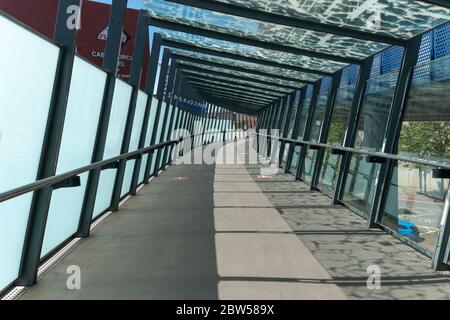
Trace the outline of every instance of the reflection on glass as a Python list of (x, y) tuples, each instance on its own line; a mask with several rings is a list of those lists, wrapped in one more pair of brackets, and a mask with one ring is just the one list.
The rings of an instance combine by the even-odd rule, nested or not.
[(289, 150), (290, 146), (290, 144), (289, 143), (285, 143), (284, 148), (284, 149), (281, 162), (281, 167), (286, 168), (286, 164)]
[(430, 255), (433, 253), (439, 233), (440, 222), (445, 204), (445, 198), (449, 185), (449, 179), (436, 179), (432, 178), (432, 168), (427, 166), (413, 164), (406, 162), (399, 162), (395, 167), (389, 187), (389, 191), (385, 207), (384, 213), (381, 220), (382, 224), (401, 235), (416, 243), (421, 247)]
[(297, 139), (301, 139), (304, 137), (306, 124), (307, 119), (309, 111), (311, 100), (311, 96), (305, 98), (301, 112), (299, 123)]
[(296, 173), (298, 166), (299, 157), (302, 149), (302, 146), (295, 146), (290, 167), (289, 170), (292, 174), (296, 174)]
[(317, 150), (311, 149), (309, 149), (306, 156), (305, 161), (302, 178), (306, 184), (311, 185), (313, 172), (314, 170), (314, 165), (316, 161), (317, 155)]
[(352, 106), (355, 87), (354, 84), (350, 86), (342, 87), (337, 90), (335, 104), (332, 112), (329, 132), (327, 140), (327, 144), (338, 145), (343, 145), (346, 131), (347, 129), (350, 111)]
[[(106, 73), (75, 56), (65, 118), (64, 127), (58, 159), (56, 174), (60, 174), (90, 164), (92, 157), (102, 103), (104, 87), (106, 79)], [(44, 239), (41, 255), (45, 255), (75, 233), (77, 229), (87, 183), (88, 173), (80, 175), (81, 186), (74, 188), (62, 188), (52, 192)]]
[(413, 81), (407, 103), (398, 146), (398, 153), (416, 158), (450, 162), (450, 57), (435, 61), (415, 67)]
[(309, 140), (312, 142), (318, 142), (320, 137), (321, 132), (324, 120), (325, 112), (326, 107), (328, 99), (328, 93), (324, 93), (317, 96), (316, 106), (314, 112), (312, 119)]
[(300, 97), (300, 92), (297, 92), (296, 97), (296, 98), (293, 104), (290, 118), (287, 120), (289, 121), (287, 129), (286, 136), (288, 138), (293, 138), (292, 135), (294, 127), (295, 121), (297, 115), (298, 105), (299, 104), (298, 101)]
[[(51, 44), (5, 18), (0, 15), (0, 35), (3, 45), (0, 55), (2, 70), (0, 74), (0, 193), (25, 184), (35, 181), (39, 163), (53, 87), (59, 52), (58, 47)], [(18, 275), (25, 233), (27, 226), (32, 194), (28, 194), (0, 203), (0, 290), (10, 284)]]
[[(149, 117), (147, 130), (145, 143), (145, 147), (149, 147), (150, 146), (153, 129), (155, 122), (156, 113), (157, 109), (158, 101), (157, 99), (153, 97), (149, 97), (149, 99), (153, 99), (151, 101), (150, 113)], [(145, 154), (141, 162), (141, 165), (139, 177), (139, 183), (143, 182), (145, 173), (145, 171), (148, 159), (148, 154)]]
[(368, 214), (373, 200), (373, 195), (375, 187), (374, 184), (380, 165), (373, 163), (367, 163), (364, 155), (353, 154), (347, 176), (343, 197), (343, 202), (365, 214)]
[(319, 180), (317, 188), (326, 194), (331, 195), (335, 193), (336, 184), (339, 168), (341, 162), (341, 158), (339, 155), (331, 154), (331, 149), (326, 149), (320, 173)]
[(393, 97), (398, 77), (398, 70), (369, 80), (368, 79), (366, 90), (357, 123), (357, 134), (355, 142), (355, 148), (361, 148), (373, 151), (380, 151), (383, 144), (383, 141)]
[[(129, 106), (132, 88), (131, 86), (121, 80), (116, 80), (112, 104), (111, 109), (111, 113), (103, 158), (106, 159), (119, 155), (121, 151), (122, 143)], [(110, 206), (111, 200), (117, 169), (110, 169), (101, 171), (94, 209), (93, 218), (97, 217), (101, 213)]]
[[(132, 131), (130, 139), (129, 152), (136, 151), (139, 146), (140, 135), (141, 135), (144, 118), (145, 109), (147, 101), (147, 94), (139, 90), (136, 105), (135, 115), (133, 120), (133, 124)], [(126, 166), (122, 187), (121, 193), (121, 197), (130, 191), (131, 183), (136, 160), (128, 160)]]

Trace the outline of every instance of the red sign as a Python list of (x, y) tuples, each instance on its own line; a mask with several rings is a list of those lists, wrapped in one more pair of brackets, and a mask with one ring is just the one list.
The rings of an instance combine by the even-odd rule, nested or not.
[[(108, 23), (109, 19), (110, 5), (86, 1), (82, 1), (80, 29), (77, 34), (77, 53), (84, 57), (98, 66), (102, 65), (108, 30)], [(53, 37), (54, 30), (59, 0), (0, 0), (0, 10), (4, 12), (49, 38)], [(129, 80), (138, 19), (139, 11), (131, 9), (127, 9), (122, 37), (122, 44), (118, 66), (117, 76), (125, 81)], [(147, 72), (149, 60), (149, 48), (147, 40), (145, 56), (141, 77), (141, 89), (144, 88)]]

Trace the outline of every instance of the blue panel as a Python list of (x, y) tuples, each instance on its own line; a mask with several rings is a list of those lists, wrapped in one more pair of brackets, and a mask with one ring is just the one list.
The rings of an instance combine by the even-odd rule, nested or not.
[(357, 82), (359, 73), (359, 65), (350, 65), (345, 68), (344, 69), (342, 75), (340, 86), (344, 86), (354, 84)]
[(327, 76), (322, 79), (321, 85), (320, 92), (325, 92), (330, 90), (332, 81), (332, 77)]
[(402, 47), (394, 46), (384, 50), (381, 54), (381, 73), (384, 74), (400, 68), (402, 61), (403, 53), (404, 49)]
[(434, 37), (433, 41), (434, 45), (434, 49), (435, 59), (441, 58), (450, 55), (450, 23), (447, 24), (434, 30)]
[(370, 77), (375, 77), (381, 74), (381, 53), (379, 53), (374, 56), (373, 64), (372, 65)]
[(429, 32), (425, 34), (424, 34), (422, 38), (421, 46), (419, 51), (418, 64), (430, 61), (432, 59), (433, 55), (433, 32)]

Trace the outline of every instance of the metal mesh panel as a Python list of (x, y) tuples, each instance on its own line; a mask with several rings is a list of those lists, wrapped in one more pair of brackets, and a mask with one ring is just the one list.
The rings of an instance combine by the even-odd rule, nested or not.
[(342, 75), (340, 86), (344, 86), (354, 84), (357, 82), (359, 71), (359, 66), (357, 65), (349, 65), (348, 67), (344, 68)]
[(433, 31), (434, 35), (433, 44), (434, 44), (435, 58), (437, 59), (446, 56), (450, 54), (450, 23), (440, 27)]
[(331, 77), (327, 76), (322, 79), (320, 91), (321, 92), (329, 91), (331, 87), (332, 79)]
[(422, 38), (421, 46), (419, 51), (419, 55), (417, 63), (419, 64), (430, 61), (432, 59), (433, 55), (433, 40), (434, 34), (433, 32), (429, 32), (425, 34), (424, 34)]
[(379, 53), (375, 55), (374, 58), (371, 71), (371, 75), (370, 76), (371, 78), (377, 76), (381, 74), (381, 53)]
[(388, 73), (401, 67), (402, 59), (404, 49), (402, 47), (394, 46), (389, 48), (382, 52), (381, 57), (381, 73), (383, 74)]

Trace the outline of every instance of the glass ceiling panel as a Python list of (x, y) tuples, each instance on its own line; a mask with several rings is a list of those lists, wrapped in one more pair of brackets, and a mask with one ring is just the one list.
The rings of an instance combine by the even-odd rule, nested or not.
[[(160, 0), (145, 0), (144, 2), (150, 13), (153, 17), (177, 23), (186, 24), (205, 29), (232, 34), (237, 36), (300, 48), (308, 50), (354, 58), (363, 58), (382, 50), (388, 46), (388, 45), (371, 41), (367, 41), (325, 33), (290, 27), (221, 13), (178, 4)], [(285, 5), (287, 1), (271, 1)], [(260, 1), (263, 3), (269, 3), (269, 1)]]
[(176, 49), (171, 49), (172, 52), (180, 55), (203, 60), (216, 63), (219, 63), (236, 67), (239, 67), (253, 70), (258, 71), (290, 77), (300, 80), (311, 81), (316, 81), (322, 77), (319, 75), (308, 73), (302, 73), (292, 70), (283, 69), (275, 67), (235, 60), (201, 53), (184, 50)]
[(240, 94), (258, 97), (262, 97), (262, 98), (274, 100), (278, 98), (279, 98), (279, 96), (267, 95), (263, 93), (254, 92), (246, 91), (245, 89), (231, 88), (216, 85), (212, 84), (207, 84), (202, 82), (198, 82), (193, 80), (189, 82), (193, 85), (195, 85), (193, 84), (207, 88), (211, 88), (219, 90), (227, 91)]
[(348, 65), (347, 64), (328, 60), (319, 59), (312, 57), (297, 55), (284, 52), (271, 50), (220, 40), (173, 31), (165, 29), (155, 28), (155, 31), (161, 34), (163, 38), (201, 47), (209, 49), (213, 49), (229, 53), (241, 55), (254, 58), (269, 60), (277, 62), (302, 67), (310, 69), (332, 73)]
[(211, 2), (218, 2), (232, 4), (256, 10), (318, 22), (339, 26), (343, 26), (367, 32), (387, 35), (407, 39), (444, 23), (450, 19), (450, 9), (445, 8), (417, 1), (409, 0), (298, 0), (211, 0)]
[(258, 89), (237, 84), (230, 84), (218, 81), (206, 79), (206, 80), (201, 77), (194, 77), (196, 78), (191, 78), (189, 79), (190, 81), (203, 84), (203, 83), (208, 84), (215, 85), (220, 88), (220, 87), (234, 89), (240, 89), (245, 91), (248, 92), (260, 93), (276, 97), (281, 97), (285, 95), (284, 93), (279, 93), (271, 91), (267, 91), (263, 89)]
[(274, 86), (259, 84), (260, 83), (255, 83), (250, 80), (249, 81), (238, 79), (227, 77), (225, 76), (213, 75), (206, 73), (205, 73), (198, 71), (186, 70), (183, 72), (187, 75), (194, 75), (204, 77), (208, 79), (212, 77), (218, 80), (231, 81), (237, 84), (257, 86), (263, 89), (270, 89), (280, 91), (287, 93), (293, 91), (287, 88)]
[(205, 72), (209, 71), (213, 71), (236, 76), (249, 78), (249, 80), (254, 79), (270, 82), (281, 85), (294, 87), (295, 88), (299, 88), (305, 85), (304, 83), (284, 80), (280, 79), (251, 74), (244, 72), (237, 71), (221, 68), (210, 66), (202, 65), (202, 64), (185, 61), (178, 61), (178, 65), (182, 66), (186, 66), (193, 67), (205, 70)]

